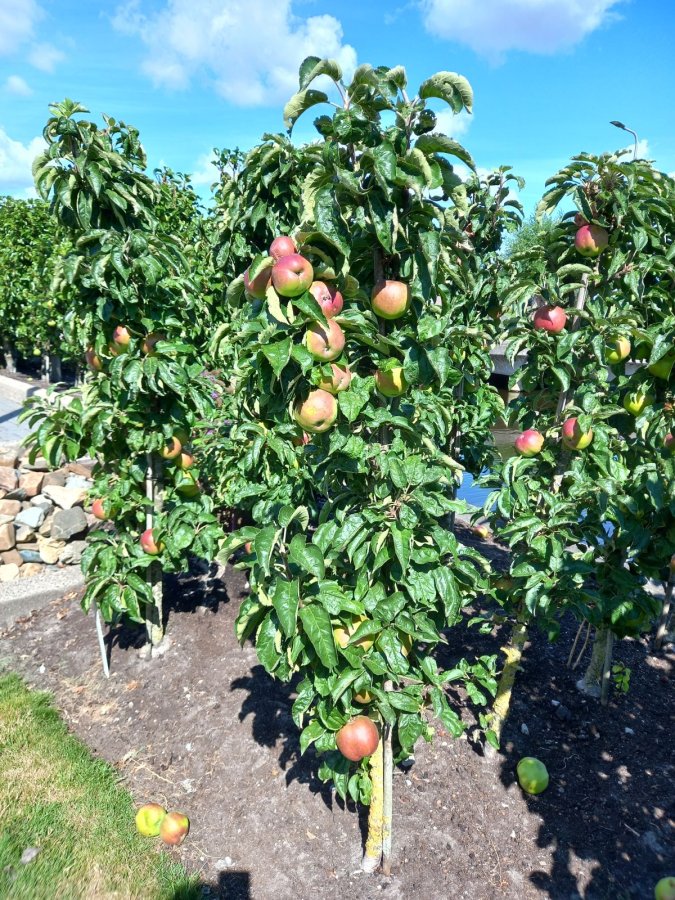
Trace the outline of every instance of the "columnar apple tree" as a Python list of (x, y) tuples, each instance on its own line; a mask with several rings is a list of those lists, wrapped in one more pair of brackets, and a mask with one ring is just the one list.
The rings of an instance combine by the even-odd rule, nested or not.
[(88, 110), (70, 100), (53, 106), (44, 133), (48, 147), (34, 162), (36, 189), (49, 203), (60, 225), (71, 233), (74, 247), (57, 272), (56, 282), (71, 287), (74, 296), (66, 327), (69, 339), (79, 346), (91, 371), (80, 391), (35, 402), (25, 414), (37, 427), (32, 442), (53, 465), (88, 453), (96, 459), (93, 513), (108, 525), (91, 533), (82, 563), (87, 583), (83, 604), (86, 610), (95, 603), (109, 622), (123, 616), (146, 623), (150, 644), (162, 638), (162, 572), (186, 568), (188, 552), (213, 559), (220, 530), (211, 511), (211, 502), (201, 493), (196, 462), (189, 449), (196, 426), (211, 413), (210, 381), (204, 377), (202, 361), (187, 336), (195, 319), (205, 315), (176, 237), (161, 232), (158, 216), (162, 196), (160, 186), (145, 174), (146, 158), (136, 130), (107, 116), (102, 128), (80, 116)]
[(28, 358), (35, 357), (42, 363), (42, 373), (48, 378), (61, 379), (60, 360), (69, 356), (69, 349), (62, 336), (63, 320), (69, 301), (68, 293), (53, 292), (50, 287), (57, 260), (69, 250), (64, 231), (50, 215), (48, 205), (41, 200), (25, 200), (7, 197), (0, 197), (0, 317), (2, 321), (2, 353), (9, 371), (14, 369), (16, 352)]
[[(254, 472), (264, 444), (272, 445), (299, 475), (299, 489), (276, 492), (263, 480), (251, 505), (254, 522), (226, 539), (221, 558), (246, 544), (242, 565), (250, 568), (251, 595), (243, 602), (236, 624), (240, 640), (254, 635), (258, 656), (268, 672), (284, 680), (302, 674), (293, 711), (303, 752), (312, 744), (323, 756), (319, 776), (332, 779), (339, 794), (372, 806), (364, 868), (389, 867), (391, 830), (391, 777), (393, 761), (409, 755), (419, 737), (431, 738), (427, 707), (454, 736), (464, 727), (444, 688), (451, 681), (465, 682), (481, 703), (495, 687), (493, 657), (460, 661), (449, 671), (440, 671), (432, 653), (444, 630), (457, 624), (464, 608), (487, 586), (486, 561), (445, 527), (448, 515), (465, 507), (453, 498), (463, 455), (474, 451), (470, 434), (455, 442), (463, 401), (456, 391), (466, 369), (481, 366), (483, 336), (453, 315), (456, 292), (450, 279), (463, 238), (453, 200), (459, 183), (451, 159), (472, 167), (468, 151), (448, 136), (435, 132), (427, 101), (435, 97), (456, 112), (471, 109), (472, 91), (464, 77), (444, 71), (431, 77), (409, 98), (405, 70), (360, 66), (347, 86), (335, 61), (307, 58), (300, 69), (300, 90), (285, 107), (288, 130), (304, 111), (329, 99), (311, 84), (321, 75), (332, 81), (341, 100), (332, 116), (320, 115), (315, 124), (323, 138), (304, 183), (298, 225), (250, 260), (245, 280), (245, 311), (238, 327), (233, 412), (237, 429), (251, 428), (251, 443), (240, 463)], [(383, 737), (373, 741), (373, 724)]]
[[(515, 264), (521, 264), (521, 277), (514, 280), (508, 298), (514, 311), (510, 324), (509, 354), (527, 351), (526, 363), (513, 376), (522, 393), (511, 403), (511, 421), (523, 430), (516, 442), (516, 454), (487, 480), (496, 488), (486, 502), (500, 537), (513, 549), (510, 576), (496, 582), (497, 595), (514, 621), (514, 639), (508, 653), (516, 664), (525, 641), (527, 624), (534, 618), (554, 636), (566, 609), (598, 634), (592, 662), (582, 686), (599, 693), (602, 679), (607, 700), (613, 636), (635, 635), (649, 628), (655, 612), (653, 598), (645, 589), (645, 577), (668, 578), (675, 508), (675, 470), (667, 436), (672, 431), (675, 343), (673, 240), (675, 216), (673, 182), (644, 161), (628, 161), (617, 155), (579, 156), (552, 178), (539, 210), (547, 214), (564, 200), (574, 203), (577, 211), (566, 213), (555, 228), (541, 231), (545, 240), (530, 247)], [(497, 710), (495, 727), (499, 730), (509, 706)]]

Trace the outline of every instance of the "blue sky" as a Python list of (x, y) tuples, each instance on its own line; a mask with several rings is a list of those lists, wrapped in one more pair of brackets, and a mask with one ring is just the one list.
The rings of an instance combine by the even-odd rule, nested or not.
[[(212, 147), (251, 147), (265, 131), (283, 130), (281, 109), (295, 88), (298, 63), (308, 54), (338, 58), (347, 71), (362, 62), (406, 66), (411, 90), (436, 70), (452, 70), (467, 76), (475, 92), (474, 116), (442, 119), (446, 130), (465, 144), (481, 169), (507, 164), (528, 181), (520, 199), (531, 212), (548, 177), (577, 151), (601, 152), (628, 145), (630, 138), (607, 123), (618, 118), (640, 134), (640, 151), (666, 172), (675, 172), (674, 64), (675, 6), (670, 0), (413, 0), (389, 4), (375, 0), (137, 0), (0, 0), (0, 192), (24, 196), (30, 194), (30, 161), (38, 149), (49, 102), (68, 96), (87, 105), (98, 118), (103, 111), (138, 127), (152, 167), (162, 163), (193, 175), (204, 193), (214, 173), (208, 162)], [(311, 113), (295, 137), (312, 138)]]

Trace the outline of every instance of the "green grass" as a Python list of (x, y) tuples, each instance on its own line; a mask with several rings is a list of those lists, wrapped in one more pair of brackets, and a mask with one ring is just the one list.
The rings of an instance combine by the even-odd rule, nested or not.
[[(201, 895), (194, 879), (188, 878), (183, 868), (173, 863), (168, 855), (158, 852), (157, 839), (142, 838), (136, 831), (134, 821), (135, 810), (131, 795), (118, 785), (118, 774), (107, 764), (92, 757), (85, 745), (69, 734), (47, 694), (29, 691), (16, 675), (0, 675), (0, 897), (4, 900), (57, 900), (80, 900), (94, 900), (142, 898), (146, 900), (193, 900)], [(28, 847), (40, 847), (40, 854), (29, 864), (20, 863), (21, 853)]]

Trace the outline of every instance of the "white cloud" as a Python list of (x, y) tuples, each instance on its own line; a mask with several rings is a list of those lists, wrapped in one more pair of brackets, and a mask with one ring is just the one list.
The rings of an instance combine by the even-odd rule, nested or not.
[(451, 109), (447, 108), (436, 112), (437, 120), (435, 131), (441, 132), (455, 139), (457, 139), (468, 131), (474, 117), (464, 110), (457, 114), (453, 113)]
[(213, 184), (218, 181), (219, 173), (215, 166), (215, 156), (212, 152), (202, 154), (197, 160), (194, 169), (191, 175), (191, 182), (196, 187), (204, 186), (209, 187)]
[(44, 139), (40, 136), (34, 138), (26, 145), (9, 137), (6, 131), (0, 127), (0, 193), (21, 194), (32, 197), (33, 181), (31, 170), (33, 160), (45, 147)]
[(336, 58), (348, 75), (356, 67), (356, 50), (342, 42), (343, 34), (341, 23), (331, 15), (312, 16), (304, 19), (293, 14), (290, 0), (205, 0), (168, 0), (161, 11), (144, 12), (139, 0), (131, 0), (117, 9), (112, 24), (122, 32), (140, 37), (147, 48), (143, 69), (156, 85), (177, 89), (188, 87), (193, 77), (206, 76), (221, 96), (237, 105), (246, 106), (277, 103), (288, 99), (297, 89), (297, 73), (300, 62), (308, 55)]
[(32, 36), (35, 25), (43, 15), (42, 10), (34, 0), (0, 0), (0, 55), (14, 53), (17, 47)]
[(47, 43), (37, 43), (32, 46), (27, 58), (29, 63), (39, 70), (50, 73), (54, 71), (55, 65), (65, 58), (63, 53), (51, 44)]
[(19, 76), (15, 75), (10, 75), (6, 81), (4, 87), (7, 92), (14, 95), (26, 97), (32, 95), (32, 90), (25, 80)]
[(425, 27), (433, 35), (467, 45), (475, 51), (499, 62), (507, 52), (512, 50), (543, 54), (550, 54), (570, 48), (614, 16), (610, 9), (623, 0), (420, 0)]

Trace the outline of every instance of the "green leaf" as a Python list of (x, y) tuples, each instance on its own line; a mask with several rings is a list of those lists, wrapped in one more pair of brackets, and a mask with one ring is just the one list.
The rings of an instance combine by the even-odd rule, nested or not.
[(420, 136), (415, 143), (416, 149), (420, 150), (427, 155), (436, 153), (440, 153), (452, 156), (459, 159), (471, 168), (475, 170), (475, 164), (469, 152), (458, 142), (444, 134), (440, 133), (428, 133)]
[(306, 634), (323, 665), (330, 669), (334, 669), (338, 663), (337, 655), (329, 613), (320, 604), (311, 604), (301, 608), (299, 614)]
[(467, 79), (455, 73), (443, 71), (437, 73), (422, 83), (419, 90), (419, 98), (424, 99), (436, 98), (444, 100), (457, 114), (465, 108), (468, 112), (472, 112), (473, 96), (473, 91)]
[(317, 57), (309, 56), (301, 63), (299, 71), (299, 87), (302, 92), (313, 80), (321, 75), (326, 75), (336, 82), (341, 80), (342, 76), (342, 71), (338, 62), (333, 59), (321, 59)]
[(298, 118), (306, 111), (314, 106), (328, 101), (327, 95), (323, 92), (310, 89), (305, 89), (295, 94), (286, 104), (283, 111), (284, 121), (286, 128), (290, 132)]
[(273, 549), (277, 539), (277, 533), (274, 525), (268, 525), (257, 533), (253, 542), (257, 562), (262, 568), (265, 574), (269, 576), (270, 570), (270, 561)]
[(325, 569), (323, 554), (318, 546), (307, 543), (303, 534), (296, 534), (290, 542), (288, 558), (290, 563), (297, 565), (306, 572), (320, 579), (324, 577)]
[(279, 579), (275, 582), (273, 597), (273, 604), (283, 631), (288, 638), (292, 638), (296, 631), (297, 616), (299, 600), (299, 582), (296, 580), (290, 582), (283, 579)]
[(292, 342), (291, 337), (286, 337), (279, 341), (269, 344), (264, 344), (262, 348), (263, 353), (270, 363), (276, 377), (279, 378), (282, 372), (286, 366), (291, 356)]
[(325, 729), (321, 722), (316, 719), (309, 723), (307, 727), (302, 730), (300, 737), (300, 744), (301, 754), (304, 754), (309, 746), (325, 733)]
[(271, 612), (263, 621), (259, 627), (256, 636), (256, 651), (257, 655), (267, 672), (272, 673), (280, 663), (280, 655), (276, 647), (276, 640), (278, 632), (278, 626)]

